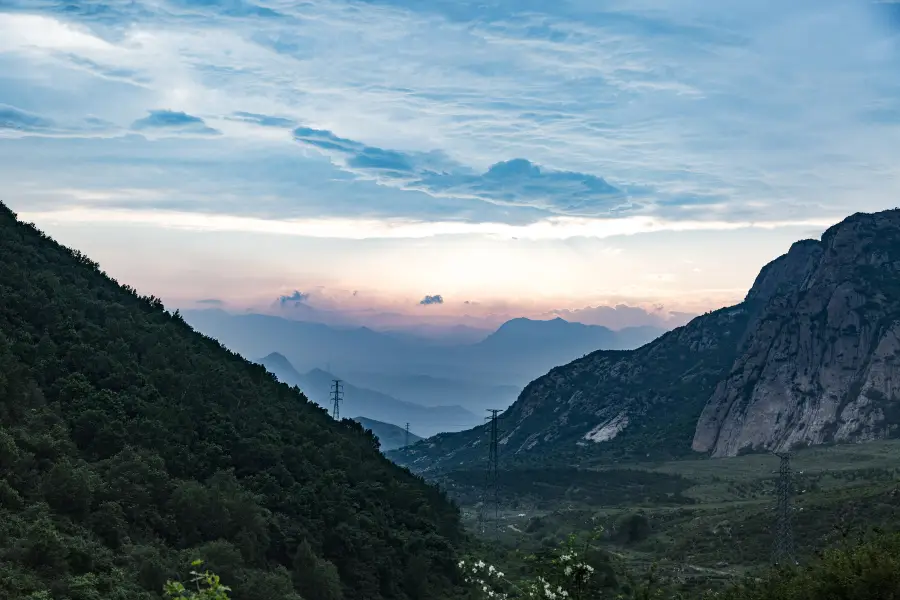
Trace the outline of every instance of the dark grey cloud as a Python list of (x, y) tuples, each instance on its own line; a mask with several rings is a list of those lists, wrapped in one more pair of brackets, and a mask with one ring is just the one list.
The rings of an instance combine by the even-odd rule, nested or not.
[(287, 306), (304, 304), (309, 298), (310, 294), (295, 290), (292, 294), (279, 297), (279, 304), (283, 306)]
[(442, 295), (427, 295), (418, 303), (421, 305), (426, 305), (443, 304), (444, 300)]
[(213, 306), (221, 306), (225, 303), (221, 300), (217, 299), (202, 299), (197, 301), (198, 304)]
[(385, 185), (424, 192), (436, 197), (473, 198), (499, 205), (531, 207), (567, 215), (594, 216), (633, 211), (641, 207), (629, 198), (629, 193), (610, 184), (600, 177), (590, 174), (548, 169), (521, 158), (495, 163), (487, 171), (479, 173), (454, 161), (442, 152), (406, 152), (374, 147), (339, 137), (329, 131), (301, 127), (294, 130), (294, 140), (329, 155), (334, 163), (363, 177), (373, 179)]
[(260, 114), (240, 111), (232, 113), (229, 119), (239, 121), (248, 122), (267, 127), (284, 128), (289, 128), (294, 127), (298, 124), (293, 120), (281, 117)]
[(221, 132), (206, 125), (203, 119), (180, 111), (160, 110), (150, 110), (148, 116), (137, 120), (132, 125), (132, 129), (138, 131), (150, 131), (155, 130), (173, 133), (182, 133), (198, 135), (221, 135)]

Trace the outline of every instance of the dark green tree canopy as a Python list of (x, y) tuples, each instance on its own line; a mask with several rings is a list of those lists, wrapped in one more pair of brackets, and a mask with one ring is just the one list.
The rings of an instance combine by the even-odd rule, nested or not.
[(111, 279), (82, 253), (62, 247), (0, 205), (0, 538), (8, 541), (0, 549), (0, 597), (24, 597), (42, 589), (55, 598), (158, 598), (167, 579), (176, 575), (186, 559), (202, 558), (226, 577), (236, 598), (410, 599), (446, 597), (454, 585), (455, 547), (461, 536), (458, 511), (442, 492), (381, 456), (376, 440), (353, 421), (334, 422), (327, 413), (265, 371), (191, 329), (176, 312), (168, 313), (159, 298), (143, 296)]

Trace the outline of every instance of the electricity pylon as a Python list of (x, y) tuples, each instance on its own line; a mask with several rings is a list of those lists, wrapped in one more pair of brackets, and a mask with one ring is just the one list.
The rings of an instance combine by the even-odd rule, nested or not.
[(332, 416), (336, 421), (340, 421), (340, 404), (343, 399), (343, 392), (341, 380), (335, 379), (332, 384), (331, 390), (332, 410)]
[(498, 419), (499, 409), (487, 409), (492, 414), (488, 417), (490, 424), (489, 430), (490, 436), (487, 474), (479, 516), (479, 527), (482, 533), (486, 533), (486, 513), (488, 502), (493, 505), (495, 532), (496, 536), (499, 532), (500, 525), (499, 504), (499, 450)]
[(790, 452), (780, 453), (774, 453), (780, 459), (779, 474), (776, 493), (777, 495), (776, 520), (772, 560), (775, 565), (796, 565), (793, 531), (792, 526), (792, 508), (791, 504), (792, 490), (792, 473), (790, 461), (791, 457)]

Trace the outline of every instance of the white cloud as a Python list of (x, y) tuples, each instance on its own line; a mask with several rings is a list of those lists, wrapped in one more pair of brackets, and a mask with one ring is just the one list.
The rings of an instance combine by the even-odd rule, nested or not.
[(91, 53), (95, 52), (108, 53), (116, 50), (112, 45), (93, 35), (83, 27), (70, 23), (63, 22), (55, 18), (37, 14), (0, 14), (0, 51), (40, 49)]
[[(238, 232), (322, 238), (355, 239), (418, 239), (439, 236), (454, 236), (477, 235), (503, 239), (518, 239), (538, 241), (583, 238), (601, 239), (655, 232), (725, 231), (743, 229), (774, 229), (786, 227), (815, 226), (826, 227), (835, 223), (831, 219), (813, 219), (798, 221), (667, 221), (645, 216), (604, 219), (554, 217), (526, 225), (513, 225), (489, 222), (467, 223), (463, 222), (336, 218), (271, 220), (223, 215), (202, 215), (197, 213), (150, 210), (91, 209), (68, 209), (56, 211), (35, 212), (23, 211), (19, 216), (27, 220), (51, 223), (115, 223), (153, 225), (166, 228), (199, 231)], [(672, 274), (645, 274), (645, 278), (664, 281), (671, 281)], [(107, 199), (102, 194), (96, 199)]]

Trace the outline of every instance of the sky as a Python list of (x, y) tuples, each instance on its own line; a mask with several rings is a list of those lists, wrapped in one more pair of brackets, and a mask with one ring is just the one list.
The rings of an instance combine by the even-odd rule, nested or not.
[(300, 1), (268, 0), (2, 0), (0, 12), (0, 200), (61, 242), (86, 252), (114, 277), (173, 306), (281, 311), (384, 326), (425, 322), (490, 327), (511, 316), (560, 317), (616, 327), (646, 324), (677, 325), (692, 315), (740, 301), (763, 264), (854, 212), (888, 209), (900, 204), (900, 4), (862, 0), (330, 0)]

